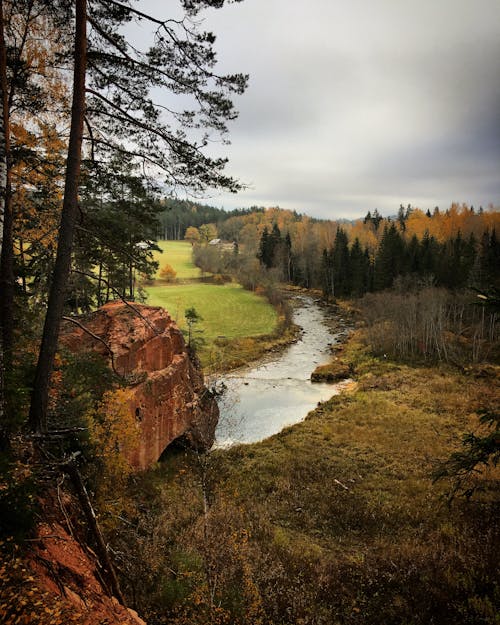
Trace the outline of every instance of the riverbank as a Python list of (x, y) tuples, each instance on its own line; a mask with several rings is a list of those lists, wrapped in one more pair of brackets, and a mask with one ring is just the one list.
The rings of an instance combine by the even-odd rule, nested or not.
[[(271, 354), (279, 354), (286, 348), (300, 339), (302, 329), (289, 318), (296, 305), (300, 306), (299, 299), (302, 297), (311, 298), (320, 306), (326, 310), (326, 321), (336, 338), (335, 345), (331, 345), (333, 357), (345, 343), (354, 328), (353, 311), (346, 305), (342, 303), (334, 305), (325, 301), (321, 291), (307, 289), (290, 285), (281, 285), (280, 289), (284, 303), (288, 310), (278, 310), (278, 323), (275, 331), (267, 335), (234, 339), (219, 339), (215, 341), (216, 348), (210, 359), (205, 364), (207, 374), (216, 373), (229, 373), (246, 365), (257, 366), (260, 360)], [(331, 379), (318, 379), (317, 381), (331, 382)]]
[(344, 339), (344, 322), (338, 315), (326, 310), (318, 300), (302, 293), (293, 295), (294, 308), (292, 321), (300, 330), (297, 339), (285, 349), (268, 352), (259, 360), (249, 363), (237, 370), (218, 377), (217, 382), (225, 391), (218, 398), (220, 417), (215, 437), (219, 446), (225, 446), (239, 442), (249, 443), (261, 440), (278, 432), (284, 427), (304, 419), (308, 412), (319, 403), (340, 392), (341, 386), (324, 383), (311, 383), (311, 373), (318, 364), (326, 363), (329, 359), (333, 348), (338, 348), (340, 340)]
[(216, 338), (212, 348), (202, 358), (202, 364), (206, 375), (227, 373), (260, 359), (265, 355), (272, 352), (277, 353), (298, 339), (300, 332), (300, 328), (288, 320), (285, 314), (279, 312), (275, 331), (265, 335), (233, 338), (229, 339), (224, 337)]
[[(143, 614), (161, 614), (172, 623), (208, 623), (216, 604), (218, 623), (267, 623), (289, 625), (299, 623), (364, 625), (368, 623), (406, 623), (414, 625), (470, 623), (495, 624), (500, 580), (497, 564), (500, 556), (500, 528), (498, 518), (498, 472), (484, 470), (475, 477), (481, 489), (471, 501), (459, 498), (450, 507), (445, 504), (450, 482), (433, 483), (432, 475), (438, 463), (459, 447), (463, 432), (478, 429), (477, 412), (485, 403), (498, 404), (498, 389), (491, 379), (442, 367), (416, 367), (373, 357), (359, 331), (351, 337), (345, 350), (356, 371), (357, 390), (338, 395), (311, 412), (304, 421), (262, 442), (213, 452), (201, 458), (188, 450), (177, 450), (153, 471), (137, 478), (133, 488), (136, 508), (134, 524), (147, 524), (150, 532), (140, 538), (140, 551), (145, 557), (135, 589)], [(124, 526), (120, 539), (134, 541), (133, 534)], [(130, 593), (131, 579), (123, 581)], [(147, 561), (160, 551), (163, 557)]]

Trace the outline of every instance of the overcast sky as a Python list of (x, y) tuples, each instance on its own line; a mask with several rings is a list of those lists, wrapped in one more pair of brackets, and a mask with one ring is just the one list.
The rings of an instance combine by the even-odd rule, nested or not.
[[(323, 218), (356, 218), (375, 208), (386, 215), (395, 213), (400, 203), (426, 208), (448, 207), (453, 200), (478, 205), (500, 204), (500, 0), (247, 0), (204, 12), (204, 27), (217, 35), (216, 45), (221, 71), (250, 73), (249, 89), (236, 102), (240, 115), (231, 125), (231, 145), (224, 148), (231, 161), (226, 171), (250, 186), (238, 195), (214, 193), (206, 197), (207, 203), (226, 208), (276, 205)], [(141, 0), (146, 8), (152, 2)], [(157, 16), (160, 3), (154, 3)]]

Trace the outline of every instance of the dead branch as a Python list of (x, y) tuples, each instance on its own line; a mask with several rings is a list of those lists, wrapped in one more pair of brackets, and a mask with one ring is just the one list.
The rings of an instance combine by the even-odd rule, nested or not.
[[(91, 502), (89, 497), (81, 475), (74, 461), (75, 457), (73, 454), (69, 460), (60, 465), (63, 471), (66, 472), (72, 481), (92, 534), (96, 544), (98, 560), (104, 571), (106, 572), (111, 592), (120, 602), (124, 606), (126, 605), (121, 591), (115, 569), (110, 557)], [(106, 589), (108, 593), (110, 589)]]
[[(109, 283), (106, 279), (101, 277), (100, 279), (114, 294), (118, 296), (121, 301), (128, 307), (139, 317), (144, 321), (149, 328), (153, 331), (156, 336), (159, 336), (163, 333), (157, 329), (140, 311), (123, 297), (115, 287)], [(82, 275), (86, 276), (93, 279), (99, 279), (98, 277), (93, 275), (76, 269), (72, 269), (73, 272)]]
[(63, 316), (62, 319), (70, 322), (76, 325), (93, 338), (103, 344), (107, 350), (110, 357), (111, 367), (113, 371), (116, 375), (122, 379), (124, 379), (124, 377), (118, 373), (115, 367), (114, 358), (114, 353), (110, 346), (100, 337), (94, 333), (80, 322), (76, 319), (68, 316)]

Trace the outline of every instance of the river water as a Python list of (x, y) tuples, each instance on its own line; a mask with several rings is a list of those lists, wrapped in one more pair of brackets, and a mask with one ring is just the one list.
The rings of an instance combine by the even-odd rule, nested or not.
[(219, 399), (220, 418), (216, 431), (216, 446), (224, 447), (237, 443), (250, 443), (262, 440), (303, 419), (317, 404), (339, 393), (345, 382), (335, 384), (311, 383), (310, 375), (317, 365), (327, 363), (331, 356), (330, 345), (339, 341), (339, 333), (331, 330), (323, 310), (311, 297), (300, 296), (292, 321), (302, 328), (301, 338), (281, 352), (269, 354), (255, 365), (251, 365), (231, 373), (218, 380), (226, 385), (227, 390)]

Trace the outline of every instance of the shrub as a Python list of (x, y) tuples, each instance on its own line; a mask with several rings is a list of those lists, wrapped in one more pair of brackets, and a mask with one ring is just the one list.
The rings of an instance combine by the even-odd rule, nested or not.
[(166, 264), (161, 268), (160, 273), (160, 278), (168, 282), (174, 282), (176, 279), (177, 273), (173, 267), (170, 264)]

